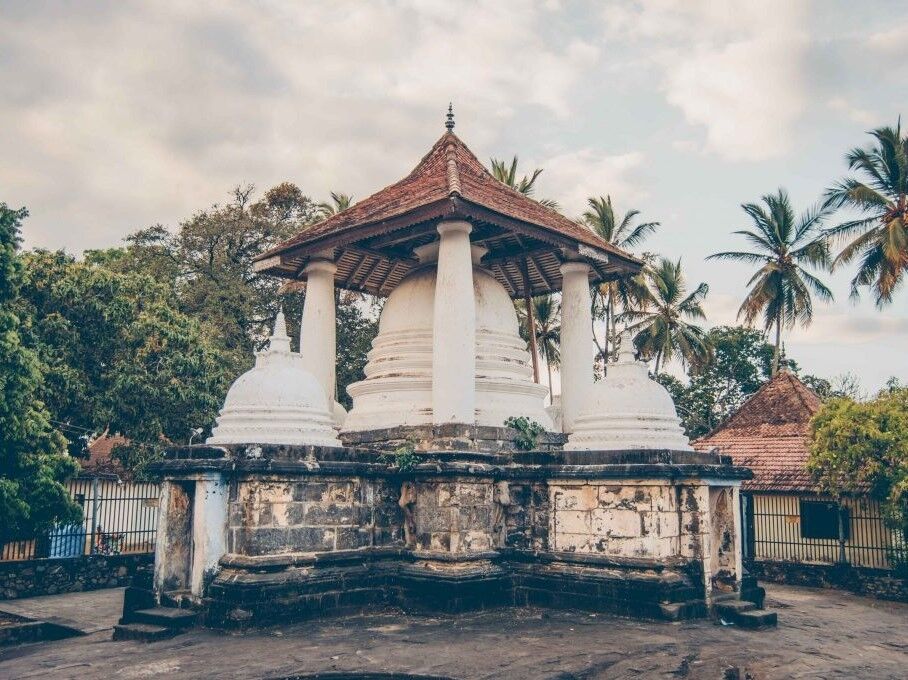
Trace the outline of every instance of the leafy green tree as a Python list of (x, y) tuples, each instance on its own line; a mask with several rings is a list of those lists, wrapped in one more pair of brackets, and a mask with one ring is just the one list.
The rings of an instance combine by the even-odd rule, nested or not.
[[(518, 157), (514, 155), (509, 165), (506, 161), (493, 158), (491, 160), (491, 174), (499, 181), (525, 195), (532, 198), (535, 192), (535, 182), (544, 170), (538, 168), (533, 170), (532, 175), (525, 175), (518, 179)], [(550, 199), (536, 199), (540, 204), (554, 210), (558, 209), (557, 201)]]
[(846, 156), (849, 168), (860, 173), (861, 178), (848, 177), (831, 187), (826, 194), (826, 205), (833, 207), (850, 207), (862, 213), (862, 217), (844, 222), (827, 231), (827, 237), (851, 239), (833, 261), (833, 266), (846, 265), (860, 257), (857, 273), (851, 282), (851, 294), (856, 297), (860, 288), (866, 286), (872, 288), (878, 307), (891, 303), (894, 292), (900, 287), (908, 270), (908, 135), (902, 136), (899, 120), (895, 128), (881, 127), (870, 132), (876, 142), (870, 147), (852, 149)]
[(319, 218), (318, 207), (293, 184), (283, 183), (268, 190), (260, 201), (253, 200), (253, 186), (238, 187), (233, 192), (231, 201), (199, 212), (180, 224), (174, 234), (159, 224), (128, 236), (124, 257), (117, 263), (107, 262), (108, 266), (124, 271), (142, 271), (171, 286), (176, 293), (180, 310), (204, 324), (207, 332), (228, 355), (230, 369), (235, 376), (251, 366), (254, 350), (262, 347), (269, 334), (280, 303), (289, 313), (302, 303), (298, 289), (279, 295), (280, 282), (273, 277), (260, 274), (253, 269), (253, 257), (304, 229)]
[(811, 450), (808, 467), (823, 490), (838, 496), (869, 491), (872, 496), (879, 500), (891, 525), (908, 536), (908, 389), (896, 388), (883, 391), (875, 400), (861, 403), (845, 398), (835, 398), (825, 403), (811, 422)]
[(634, 343), (644, 356), (655, 358), (654, 374), (658, 374), (661, 366), (677, 356), (683, 365), (700, 365), (709, 362), (711, 351), (708, 336), (702, 328), (693, 324), (689, 320), (705, 319), (702, 302), (708, 292), (708, 284), (699, 283), (692, 292), (688, 293), (680, 261), (673, 262), (667, 258), (661, 258), (655, 266), (646, 268), (646, 284), (651, 305), (648, 309), (633, 309), (624, 311), (618, 319), (630, 321), (628, 329), (635, 333)]
[[(742, 405), (744, 401), (769, 379), (772, 365), (773, 347), (765, 341), (760, 331), (739, 327), (719, 326), (709, 330), (708, 341), (713, 350), (712, 358), (707, 364), (690, 366), (689, 375), (689, 384), (684, 385), (672, 378), (666, 381), (666, 376), (660, 375), (656, 378), (671, 391), (688, 437), (696, 438), (711, 432)], [(671, 381), (677, 382), (677, 386), (669, 386)], [(786, 362), (787, 367), (792, 367), (792, 362)]]
[(28, 327), (15, 305), (22, 281), (22, 266), (18, 252), (20, 223), (27, 215), (27, 211), (10, 209), (5, 203), (0, 203), (0, 545), (12, 539), (30, 537), (58, 523), (71, 523), (81, 521), (81, 511), (72, 501), (63, 483), (79, 469), (75, 461), (65, 455), (66, 439), (51, 423), (51, 415), (41, 399), (42, 385), (41, 365), (37, 354), (23, 344), (21, 334)]
[[(645, 280), (645, 273), (641, 272), (635, 276), (622, 278), (612, 281), (601, 283), (593, 289), (593, 303), (594, 319), (602, 319), (605, 323), (605, 344), (601, 346), (594, 331), (593, 336), (599, 352), (599, 360), (606, 363), (617, 344), (616, 314), (618, 308), (628, 310), (637, 307), (646, 307), (650, 302)], [(588, 207), (581, 220), (604, 240), (625, 251), (629, 251), (637, 247), (660, 226), (659, 222), (635, 223), (640, 214), (639, 210), (633, 209), (626, 212), (620, 219), (616, 213), (610, 195), (605, 197), (588, 197)]]
[(115, 453), (130, 467), (139, 470), (158, 455), (167, 442), (186, 443), (194, 427), (210, 427), (232, 377), (224, 350), (216, 346), (197, 321), (181, 311), (173, 287), (141, 272), (118, 273), (92, 261), (80, 262), (62, 252), (33, 251), (22, 256), (24, 272), (19, 308), (34, 320), (26, 335), (27, 344), (35, 349), (44, 367), (45, 381), (41, 396), (55, 419), (70, 430), (100, 433), (108, 430), (125, 436), (130, 443)]
[[(547, 367), (550, 402), (553, 398), (552, 375), (552, 367), (560, 365), (560, 304), (557, 297), (552, 295), (541, 295), (531, 298), (537, 346)], [(524, 300), (515, 301), (521, 335), (525, 341), (529, 341), (529, 318)]]
[(826, 239), (817, 238), (819, 226), (827, 213), (822, 209), (808, 211), (796, 218), (786, 191), (779, 189), (776, 194), (767, 194), (761, 198), (763, 205), (751, 203), (741, 205), (753, 223), (753, 228), (734, 232), (745, 237), (754, 249), (750, 251), (727, 251), (711, 255), (706, 259), (726, 259), (758, 265), (758, 269), (748, 282), (750, 289), (737, 315), (750, 325), (762, 314), (764, 328), (767, 332), (775, 326), (775, 352), (773, 362), (773, 376), (778, 371), (781, 353), (781, 332), (783, 327), (790, 329), (797, 324), (809, 325), (813, 315), (812, 294), (824, 301), (832, 301), (833, 295), (823, 282), (805, 269), (803, 265), (825, 268), (829, 263), (829, 251)]

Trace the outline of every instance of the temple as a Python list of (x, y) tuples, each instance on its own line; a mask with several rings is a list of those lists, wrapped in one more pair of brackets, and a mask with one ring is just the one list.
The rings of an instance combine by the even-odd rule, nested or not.
[[(751, 473), (719, 455), (693, 451), (685, 437), (668, 393), (650, 378), (627, 336), (605, 379), (594, 383), (590, 285), (635, 274), (642, 263), (574, 222), (494, 179), (456, 134), (450, 109), (443, 134), (408, 176), (261, 255), (255, 265), (260, 272), (306, 283), (299, 355), (290, 351), (283, 315), (279, 315), (270, 345), (232, 388), (207, 444), (172, 448), (153, 471), (164, 480), (153, 589), (154, 600), (199, 607), (208, 626), (243, 627), (387, 605), (437, 612), (532, 604), (571, 607), (674, 620), (707, 615), (718, 607), (740, 613), (762, 605), (762, 592), (742, 568), (738, 487)], [(336, 401), (336, 289), (340, 288), (387, 297), (363, 379), (348, 388), (353, 406), (347, 414)], [(539, 384), (535, 343), (522, 341), (513, 302), (556, 291), (561, 295), (561, 408), (546, 406), (547, 389)], [(522, 416), (544, 427), (532, 450), (522, 450), (506, 419)]]

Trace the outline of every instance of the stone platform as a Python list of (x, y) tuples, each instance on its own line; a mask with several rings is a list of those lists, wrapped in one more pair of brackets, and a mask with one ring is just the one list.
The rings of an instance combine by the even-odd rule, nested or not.
[(759, 595), (741, 566), (737, 505), (737, 485), (751, 473), (720, 456), (690, 451), (536, 451), (530, 452), (422, 451), (413, 467), (403, 470), (381, 451), (346, 448), (265, 445), (197, 446), (172, 449), (153, 470), (165, 480), (155, 586), (156, 593), (191, 591), (209, 626), (244, 627), (393, 605), (414, 611), (458, 612), (504, 605), (545, 605), (674, 620), (705, 615), (717, 602)]

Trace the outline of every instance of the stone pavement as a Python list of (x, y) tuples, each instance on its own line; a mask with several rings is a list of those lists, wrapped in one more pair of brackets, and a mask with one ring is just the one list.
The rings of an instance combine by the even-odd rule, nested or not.
[(124, 588), (106, 589), (9, 600), (0, 600), (0, 611), (36, 620), (46, 621), (59, 624), (87, 634), (113, 629), (121, 614)]
[(368, 616), (326, 620), (233, 634), (201, 629), (159, 643), (111, 642), (107, 632), (54, 642), (25, 645), (0, 652), (0, 678), (149, 678), (168, 675), (183, 677), (263, 678), (336, 671), (404, 672), (454, 678), (545, 678), (555, 680), (615, 678), (686, 678), (694, 680), (805, 678), (905, 678), (908, 667), (908, 604), (882, 602), (835, 591), (769, 585), (768, 606), (780, 611), (779, 628), (752, 633), (711, 622), (653, 623), (578, 612), (535, 609), (503, 609), (450, 617), (426, 617), (387, 612)]

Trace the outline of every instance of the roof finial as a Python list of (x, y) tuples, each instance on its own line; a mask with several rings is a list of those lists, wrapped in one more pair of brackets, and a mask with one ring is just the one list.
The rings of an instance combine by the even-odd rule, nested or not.
[(452, 103), (449, 102), (448, 113), (447, 111), (446, 118), (445, 127), (448, 132), (453, 132), (455, 124), (454, 120), (454, 116)]

